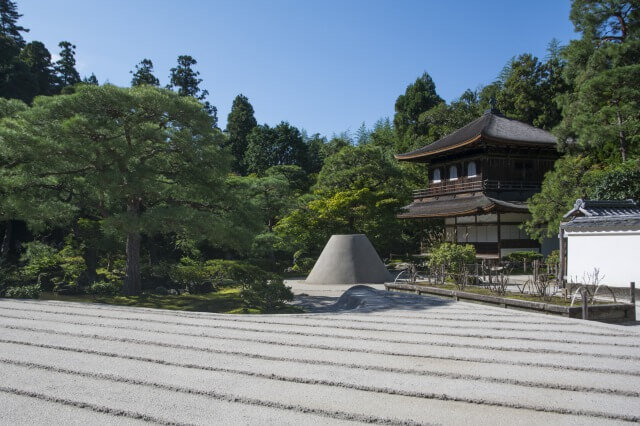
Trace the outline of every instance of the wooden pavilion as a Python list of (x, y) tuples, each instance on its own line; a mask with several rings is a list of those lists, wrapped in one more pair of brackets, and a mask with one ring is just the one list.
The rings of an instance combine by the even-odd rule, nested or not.
[(503, 116), (500, 112), (493, 108), (484, 113), (481, 117), (439, 140), (416, 150), (394, 156), (400, 161), (423, 163), (429, 167), (429, 181), (426, 188), (414, 190), (413, 201), (399, 217), (408, 219), (441, 218), (445, 221), (445, 241), (473, 244), (479, 258), (498, 259), (515, 251), (528, 250), (541, 251), (546, 254), (554, 248), (557, 240), (540, 243), (529, 238), (520, 227), (530, 217), (526, 200), (539, 191), (545, 173), (551, 169), (559, 155), (556, 148), (556, 138), (549, 132)]

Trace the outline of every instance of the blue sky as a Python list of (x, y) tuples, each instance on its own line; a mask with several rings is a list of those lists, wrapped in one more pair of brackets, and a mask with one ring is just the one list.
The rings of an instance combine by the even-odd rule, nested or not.
[(547, 44), (554, 37), (565, 43), (576, 36), (568, 18), (570, 0), (538, 0), (532, 3), (513, 0), (480, 1), (404, 0), (322, 0), (218, 1), (196, 0), (17, 0), (23, 25), (32, 30), (25, 38), (40, 40), (55, 54), (59, 40), (68, 40), (77, 45), (78, 69), (83, 76), (94, 72), (100, 81), (126, 86), (130, 83), (130, 70), (143, 58), (151, 58), (162, 84), (166, 84), (168, 72), (179, 54), (188, 54), (197, 59), (204, 87), (210, 91), (210, 101), (218, 107), (221, 128), (225, 123), (234, 97), (241, 92), (251, 100), (259, 123), (275, 124), (284, 120), (311, 133), (330, 134), (356, 130), (363, 121), (369, 126), (380, 118), (393, 116), (395, 98), (425, 70), (435, 81), (438, 93), (449, 102), (467, 89), (490, 83), (513, 55), (528, 52), (543, 58)]

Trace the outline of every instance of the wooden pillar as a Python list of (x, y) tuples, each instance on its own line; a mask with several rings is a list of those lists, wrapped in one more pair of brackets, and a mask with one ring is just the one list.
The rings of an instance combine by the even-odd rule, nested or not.
[(454, 219), (454, 243), (458, 244), (458, 233), (457, 220), (457, 216), (455, 216)]
[(498, 252), (498, 261), (500, 261), (501, 257), (501, 226), (500, 215), (500, 211), (497, 211), (497, 236), (498, 244), (497, 242)]

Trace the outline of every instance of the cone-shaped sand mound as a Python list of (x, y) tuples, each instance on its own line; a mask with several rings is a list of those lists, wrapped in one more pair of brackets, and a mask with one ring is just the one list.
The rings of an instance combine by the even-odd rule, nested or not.
[(316, 284), (350, 284), (383, 283), (391, 280), (391, 276), (372, 245), (365, 235), (361, 234), (351, 235), (333, 235), (326, 245), (308, 277), (305, 282)]

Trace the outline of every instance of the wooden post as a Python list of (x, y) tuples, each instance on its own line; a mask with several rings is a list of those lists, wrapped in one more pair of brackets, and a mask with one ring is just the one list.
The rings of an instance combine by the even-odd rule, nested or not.
[(566, 289), (564, 278), (566, 274), (566, 255), (565, 257), (566, 248), (565, 250), (566, 242), (564, 235), (563, 229), (560, 227), (558, 235), (559, 241), (559, 257), (558, 274), (557, 278), (559, 283), (561, 283), (562, 287)]
[(635, 301), (636, 303), (635, 294), (635, 282), (630, 282), (630, 302), (632, 306), (631, 309), (628, 320), (635, 321), (636, 319), (636, 308)]
[(498, 263), (501, 259), (501, 221), (500, 212), (498, 209), (497, 214), (497, 239), (498, 259)]
[(583, 288), (581, 291), (582, 301), (582, 319), (587, 320), (588, 318), (588, 301), (587, 290)]

